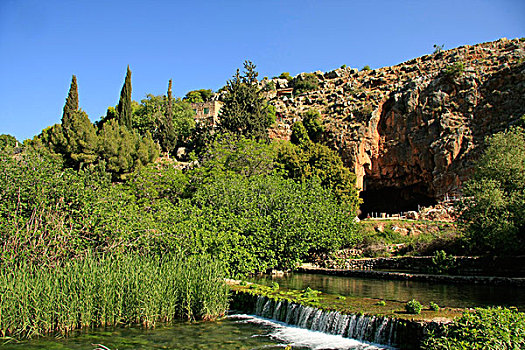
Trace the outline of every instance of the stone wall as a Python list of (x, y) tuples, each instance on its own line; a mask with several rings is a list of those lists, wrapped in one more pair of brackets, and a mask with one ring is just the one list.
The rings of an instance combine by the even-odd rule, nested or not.
[(198, 103), (191, 103), (191, 107), (196, 114), (195, 119), (197, 123), (202, 123), (208, 125), (217, 126), (219, 113), (223, 103), (219, 101), (214, 100), (206, 102)]
[[(517, 257), (461, 257), (456, 257), (455, 263), (456, 267), (456, 274), (463, 275), (475, 275), (525, 277), (525, 256)], [(432, 257), (404, 257), (382, 258), (356, 259), (348, 259), (344, 262), (345, 269), (354, 270), (386, 270), (409, 271), (414, 273), (429, 272), (433, 266)]]

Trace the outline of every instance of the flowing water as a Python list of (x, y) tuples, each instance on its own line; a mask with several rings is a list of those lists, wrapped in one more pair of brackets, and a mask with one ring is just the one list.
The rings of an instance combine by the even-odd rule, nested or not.
[(414, 281), (385, 280), (335, 276), (316, 274), (293, 273), (288, 275), (271, 277), (265, 276), (254, 278), (253, 282), (269, 285), (273, 282), (277, 282), (282, 287), (301, 290), (308, 287), (328, 293), (348, 296), (352, 295), (365, 297), (399, 301), (403, 302), (414, 299), (426, 304), (432, 301), (441, 306), (458, 307), (475, 307), (495, 305), (510, 306), (515, 306), (521, 309), (525, 309), (525, 288), (519, 287), (464, 284), (449, 284)]
[(267, 318), (279, 321), (284, 322), (288, 325), (295, 325), (301, 328), (333, 335), (364, 341), (368, 341), (377, 344), (397, 345), (397, 336), (398, 324), (397, 320), (378, 316), (358, 315), (345, 315), (335, 311), (326, 311), (311, 307), (285, 301), (276, 301), (264, 296), (258, 296), (255, 305), (255, 314)]
[(247, 349), (282, 350), (287, 345), (292, 345), (294, 350), (349, 349), (366, 350), (386, 349), (387, 347), (369, 344), (337, 335), (323, 333), (286, 325), (283, 323), (251, 315), (232, 315), (216, 322), (181, 323), (170, 326), (163, 326), (148, 330), (139, 327), (135, 328), (121, 328), (101, 330), (93, 330), (62, 339), (46, 338), (35, 339), (30, 341), (0, 345), (0, 349), (19, 350), (34, 350), (38, 349), (61, 350), (92, 350), (97, 347), (91, 344), (102, 344), (112, 350), (151, 349), (195, 350), (220, 350)]

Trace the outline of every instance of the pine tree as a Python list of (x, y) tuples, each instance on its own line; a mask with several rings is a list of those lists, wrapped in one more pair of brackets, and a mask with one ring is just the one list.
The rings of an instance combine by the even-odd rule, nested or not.
[(78, 111), (79, 107), (78, 88), (77, 83), (77, 79), (75, 75), (73, 75), (70, 87), (63, 110), (62, 125), (69, 125), (71, 122), (72, 113)]
[(131, 130), (132, 128), (132, 105), (131, 94), (132, 90), (131, 81), (131, 72), (128, 64), (125, 80), (123, 87), (121, 91), (119, 103), (117, 108), (119, 121), (120, 124), (125, 126)]
[(232, 80), (228, 81), (226, 89), (226, 94), (224, 98), (224, 105), (221, 110), (220, 121), (221, 129), (249, 137), (259, 139), (268, 139), (268, 127), (272, 124), (272, 119), (268, 112), (267, 104), (261, 96), (257, 83), (257, 77), (258, 73), (255, 70), (255, 65), (249, 61), (244, 62), (244, 71), (242, 76), (238, 69)]

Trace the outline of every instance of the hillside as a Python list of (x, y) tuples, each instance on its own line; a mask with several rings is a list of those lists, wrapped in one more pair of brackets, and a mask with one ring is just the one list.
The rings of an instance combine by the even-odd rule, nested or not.
[(262, 80), (263, 86), (273, 80), (276, 90), (270, 89), (267, 96), (277, 110), (277, 122), (269, 134), (274, 138), (289, 139), (293, 122), (301, 119), (301, 114), (311, 108), (321, 111), (324, 128), (323, 142), (338, 151), (346, 165), (355, 172), (364, 202), (362, 212), (376, 211), (397, 212), (412, 209), (419, 204), (428, 205), (442, 199), (447, 195), (460, 194), (461, 184), (467, 179), (480, 152), (485, 137), (516, 123), (525, 112), (525, 41), (501, 39), (497, 41), (462, 47), (423, 56), (395, 66), (361, 71), (347, 67), (324, 73), (319, 71), (314, 73), (318, 81), (318, 89), (293, 96), (278, 96), (279, 90), (288, 87), (288, 80), (275, 78)]

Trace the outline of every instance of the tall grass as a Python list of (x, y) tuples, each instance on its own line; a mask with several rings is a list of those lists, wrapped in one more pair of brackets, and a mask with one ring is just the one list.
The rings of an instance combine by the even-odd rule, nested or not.
[(141, 324), (150, 328), (157, 322), (168, 322), (180, 319), (203, 319), (212, 318), (224, 313), (228, 306), (228, 292), (223, 280), (224, 275), (222, 265), (206, 257), (183, 258), (178, 256), (154, 257), (135, 256), (129, 254), (120, 256), (88, 256), (81, 260), (73, 260), (54, 268), (44, 267), (31, 263), (24, 263), (14, 266), (3, 265), (0, 270), (0, 333), (4, 336), (23, 338), (55, 332), (65, 334), (74, 329), (85, 327), (108, 326), (123, 324)]

